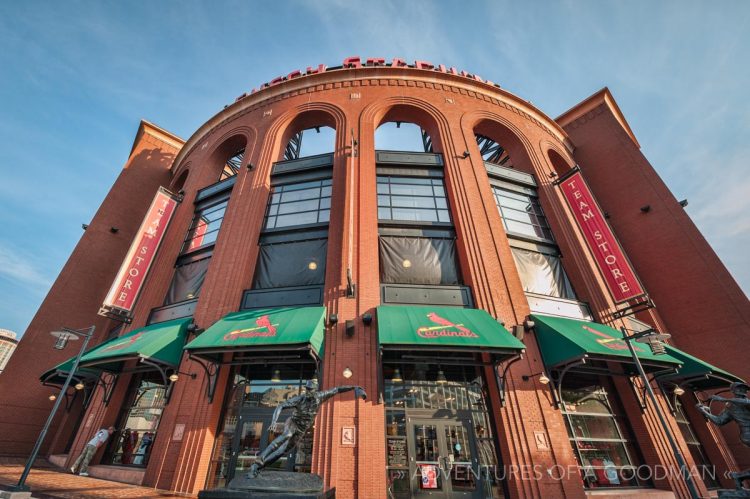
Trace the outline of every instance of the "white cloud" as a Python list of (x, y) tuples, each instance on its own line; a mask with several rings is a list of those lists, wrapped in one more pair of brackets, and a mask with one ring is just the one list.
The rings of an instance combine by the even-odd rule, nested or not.
[(29, 288), (46, 290), (51, 286), (52, 280), (38, 269), (33, 259), (9, 247), (0, 245), (0, 277), (3, 277)]

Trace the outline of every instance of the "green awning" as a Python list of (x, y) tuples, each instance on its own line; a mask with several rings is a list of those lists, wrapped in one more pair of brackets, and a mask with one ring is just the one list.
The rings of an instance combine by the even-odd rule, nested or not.
[(268, 355), (274, 352), (279, 355), (294, 351), (303, 354), (297, 358), (309, 360), (311, 355), (318, 360), (322, 355), (324, 344), (326, 307), (309, 307), (255, 309), (228, 314), (207, 329), (195, 339), (183, 348), (192, 355), (205, 358), (218, 363), (225, 352), (246, 352), (250, 354), (259, 354)]
[(516, 338), (485, 310), (447, 307), (403, 306), (378, 306), (377, 311), (379, 345), (384, 349), (397, 350), (424, 350), (447, 351), (484, 352), (506, 355), (517, 355), (525, 349), (525, 345)]
[(124, 363), (131, 360), (137, 360), (157, 364), (164, 367), (176, 368), (180, 362), (183, 348), (187, 335), (188, 326), (192, 322), (192, 318), (185, 318), (154, 324), (134, 330), (123, 336), (112, 339), (95, 347), (83, 355), (79, 364), (81, 368), (94, 368), (113, 373), (122, 373)]
[(695, 391), (710, 390), (714, 389), (725, 388), (733, 382), (745, 382), (740, 378), (708, 363), (672, 346), (667, 346), (667, 350), (669, 355), (681, 361), (683, 365), (678, 373), (674, 374), (669, 374), (658, 377), (659, 381), (665, 381), (675, 383)]
[[(39, 378), (42, 383), (46, 385), (57, 385), (62, 386), (73, 367), (76, 357), (72, 357), (43, 373)], [(73, 378), (73, 383), (80, 381), (94, 381), (99, 378), (101, 371), (97, 369), (83, 369), (79, 367)]]
[[(599, 323), (534, 314), (530, 316), (535, 324), (536, 336), (546, 368), (558, 368), (584, 359), (593, 360), (615, 361), (626, 364), (632, 364), (632, 357), (620, 331)], [(654, 355), (647, 344), (633, 342), (632, 344), (645, 370), (650, 371), (679, 368), (681, 361), (669, 355)]]

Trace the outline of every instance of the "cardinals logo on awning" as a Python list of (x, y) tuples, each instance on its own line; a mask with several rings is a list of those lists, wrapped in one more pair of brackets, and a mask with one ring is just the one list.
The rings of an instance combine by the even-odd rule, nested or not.
[(144, 333), (140, 332), (129, 338), (104, 348), (102, 351), (107, 351), (118, 350), (123, 349), (131, 345), (137, 341)]
[[(621, 351), (622, 350), (628, 350), (628, 347), (624, 340), (612, 337), (585, 325), (581, 325), (583, 329), (598, 336), (596, 342), (609, 349)], [(633, 345), (635, 351), (640, 352), (645, 351), (637, 345)]]
[(462, 324), (456, 324), (432, 312), (426, 315), (430, 321), (439, 325), (435, 326), (425, 326), (417, 328), (417, 335), (423, 338), (432, 339), (440, 337), (459, 337), (476, 338), (479, 336)]
[(271, 337), (276, 336), (278, 324), (271, 324), (269, 315), (263, 315), (255, 320), (256, 327), (236, 330), (229, 332), (223, 337), (224, 341), (230, 341), (239, 338), (264, 337)]

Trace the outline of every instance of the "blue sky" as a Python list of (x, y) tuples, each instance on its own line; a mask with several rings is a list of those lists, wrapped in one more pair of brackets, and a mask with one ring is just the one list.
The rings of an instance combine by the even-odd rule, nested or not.
[(746, 292), (750, 289), (750, 269), (745, 254), (750, 244), (750, 98), (750, 2), (632, 1), (487, 2), (389, 1), (288, 1), (274, 2), (194, 2), (188, 1), (130, 2), (0, 2), (0, 225), (0, 326), (22, 333), (81, 235), (81, 223), (88, 223), (125, 161), (141, 117), (185, 138), (241, 93), (292, 70), (320, 63), (336, 66), (347, 56), (422, 59), (462, 68), (496, 82), (554, 117), (606, 85), (610, 88), (638, 138), (643, 151), (678, 199), (689, 198), (688, 212)]

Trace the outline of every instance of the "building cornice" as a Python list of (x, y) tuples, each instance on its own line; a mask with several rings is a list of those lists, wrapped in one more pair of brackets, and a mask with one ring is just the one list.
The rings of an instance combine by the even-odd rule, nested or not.
[(132, 155), (133, 151), (143, 135), (146, 134), (154, 138), (181, 150), (185, 143), (185, 140), (174, 134), (146, 120), (142, 119), (140, 123), (129, 155)]
[(493, 84), (475, 80), (459, 75), (409, 67), (365, 66), (364, 67), (335, 69), (303, 76), (265, 87), (258, 91), (242, 97), (215, 115), (206, 122), (189, 138), (173, 163), (173, 167), (178, 167), (182, 162), (204, 138), (226, 123), (243, 115), (282, 99), (297, 95), (340, 88), (390, 85), (430, 87), (470, 96), (505, 107), (534, 123), (571, 151), (572, 147), (567, 134), (560, 125), (529, 102)]
[(640, 145), (628, 123), (609, 89), (605, 87), (600, 90), (557, 117), (555, 121), (564, 128), (576, 121), (580, 119), (585, 119), (586, 115), (590, 113), (600, 106), (605, 106), (614, 117), (636, 146), (640, 149)]

